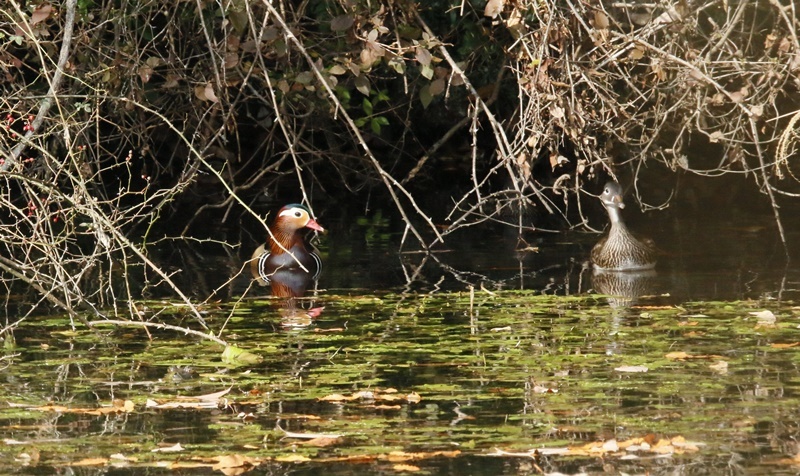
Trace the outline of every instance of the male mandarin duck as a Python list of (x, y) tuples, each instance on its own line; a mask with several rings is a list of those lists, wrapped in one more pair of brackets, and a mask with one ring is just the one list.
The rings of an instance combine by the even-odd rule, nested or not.
[(269, 283), (272, 277), (278, 272), (285, 272), (302, 273), (310, 279), (316, 279), (320, 274), (322, 267), (321, 259), (314, 248), (307, 244), (301, 230), (305, 228), (321, 232), (325, 230), (312, 217), (310, 211), (305, 206), (298, 204), (289, 204), (280, 209), (270, 229), (270, 233), (266, 245), (259, 246), (252, 255), (250, 264), (253, 276), (263, 285)]
[(629, 232), (622, 219), (620, 209), (624, 208), (622, 189), (618, 182), (608, 181), (605, 186), (600, 198), (609, 216), (610, 222), (610, 231), (593, 248), (591, 252), (591, 260), (595, 269), (611, 271), (632, 271), (650, 269), (656, 265), (656, 249), (651, 243), (638, 240)]

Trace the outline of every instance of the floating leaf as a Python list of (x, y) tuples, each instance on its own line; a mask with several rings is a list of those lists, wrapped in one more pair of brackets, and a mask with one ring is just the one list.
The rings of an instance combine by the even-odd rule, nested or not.
[(416, 472), (421, 470), (421, 468), (417, 466), (405, 464), (397, 464), (392, 467), (393, 471), (404, 472)]
[(224, 63), (224, 68), (229, 69), (236, 67), (239, 63), (239, 57), (238, 53), (234, 52), (229, 52), (225, 54)]
[(253, 364), (261, 362), (263, 359), (262, 357), (234, 346), (227, 346), (221, 356), (223, 362), (235, 364)]
[(648, 372), (648, 367), (639, 365), (641, 366), (621, 366), (614, 369), (616, 371), (620, 372), (637, 373), (641, 373)]
[(71, 463), (70, 466), (103, 466), (105, 465), (110, 461), (106, 458), (85, 458), (78, 461)]
[(307, 462), (311, 460), (307, 457), (302, 455), (296, 454), (291, 454), (289, 455), (279, 456), (275, 458), (275, 461), (282, 462)]
[(175, 444), (170, 446), (156, 448), (150, 451), (153, 452), (164, 452), (162, 453), (179, 452), (184, 451), (184, 449), (179, 442)]
[(709, 368), (714, 371), (720, 374), (727, 374), (728, 368), (728, 362), (726, 361), (719, 361), (715, 363), (710, 365), (709, 364)]
[(236, 454), (231, 455), (225, 455), (216, 457), (216, 462), (212, 467), (213, 470), (222, 470), (234, 468), (257, 466), (260, 462), (258, 459), (247, 456)]
[(143, 83), (148, 83), (150, 80), (154, 71), (152, 67), (146, 64), (144, 64), (139, 67), (138, 72), (140, 78)]
[(331, 446), (338, 443), (342, 442), (342, 439), (338, 437), (334, 438), (323, 436), (319, 436), (321, 437), (314, 438), (304, 442), (299, 443), (305, 446), (324, 447)]
[(753, 312), (749, 312), (749, 314), (754, 316), (758, 318), (759, 323), (772, 324), (776, 322), (776, 317), (772, 311), (768, 310), (762, 310), (764, 311)]
[(296, 75), (295, 80), (298, 83), (305, 85), (309, 85), (314, 79), (314, 73), (307, 71), (303, 71)]
[(795, 347), (800, 346), (800, 342), (794, 342), (792, 343), (776, 343), (770, 344), (770, 347), (778, 349), (782, 349)]

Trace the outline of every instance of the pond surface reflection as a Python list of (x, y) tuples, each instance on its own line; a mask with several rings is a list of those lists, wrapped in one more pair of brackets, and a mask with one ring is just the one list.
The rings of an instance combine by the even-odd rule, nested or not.
[[(526, 235), (534, 250), (518, 251), (518, 236), (500, 233), (454, 239), (436, 254), (398, 253), (394, 234), (375, 241), (343, 227), (322, 240), (326, 270), (318, 283), (308, 283), (302, 300), (262, 299), (269, 288), (256, 286), (243, 274), (227, 290), (237, 298), (203, 306), (204, 317), (212, 331), (259, 359), (242, 362), (224, 361), (219, 346), (180, 332), (115, 327), (71, 330), (67, 317), (53, 316), (26, 320), (15, 332), (0, 369), (4, 405), (0, 410), (0, 471), (27, 474), (66, 472), (125, 474), (222, 471), (228, 474), (372, 474), (401, 473), (493, 475), (542, 474), (796, 474), (798, 466), (800, 359), (796, 298), (798, 274), (783, 264), (783, 251), (769, 223), (744, 229), (716, 224), (694, 227), (691, 233), (669, 221), (647, 229), (643, 220), (630, 226), (654, 238), (664, 254), (653, 274), (596, 277), (584, 262), (598, 235), (579, 233)], [(177, 306), (152, 302), (143, 307), (142, 317), (195, 328), (197, 323)], [(207, 287), (226, 280), (239, 257), (226, 257), (215, 272), (203, 269)], [(618, 296), (597, 296), (594, 290), (617, 290)]]

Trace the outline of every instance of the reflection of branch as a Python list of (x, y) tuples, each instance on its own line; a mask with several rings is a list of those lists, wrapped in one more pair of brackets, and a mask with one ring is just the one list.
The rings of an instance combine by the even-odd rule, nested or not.
[[(53, 103), (62, 79), (64, 68), (68, 60), (75, 18), (77, 0), (66, 0), (66, 16), (63, 31), (62, 43), (58, 62), (50, 84), (49, 90), (45, 98), (41, 101), (40, 108), (35, 118), (31, 123), (31, 128), (12, 149), (11, 154), (0, 167), (0, 172), (6, 172), (12, 169), (18, 162), (19, 158), (28, 144), (30, 139), (39, 129)], [(21, 18), (26, 24), (22, 31), (32, 36), (33, 27), (27, 23), (26, 16), (14, 1), (14, 6)], [(41, 48), (38, 48), (42, 62), (42, 69), (47, 68), (45, 59), (41, 54)], [(65, 126), (65, 134), (68, 134), (68, 130)]]
[(130, 321), (118, 320), (101, 320), (87, 322), (87, 325), (91, 327), (106, 325), (110, 325), (134, 327), (151, 327), (159, 329), (172, 330), (201, 337), (227, 347), (228, 343), (212, 334), (206, 333), (183, 327), (172, 325), (153, 322)]
[(53, 304), (65, 310), (70, 316), (70, 318), (77, 318), (87, 325), (88, 323), (85, 318), (72, 308), (68, 300), (63, 301), (58, 298), (55, 293), (62, 290), (53, 286), (49, 291), (43, 287), (36, 273), (35, 272), (33, 277), (29, 277), (25, 271), (20, 268), (19, 264), (9, 259), (0, 256), (0, 269), (21, 280), (35, 289), (47, 300)]

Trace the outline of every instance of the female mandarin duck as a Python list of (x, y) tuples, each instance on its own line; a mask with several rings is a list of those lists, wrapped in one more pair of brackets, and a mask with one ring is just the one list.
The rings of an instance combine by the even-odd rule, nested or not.
[(316, 279), (321, 272), (322, 264), (320, 257), (314, 249), (307, 245), (301, 231), (304, 227), (324, 233), (323, 228), (313, 219), (309, 210), (305, 206), (298, 204), (290, 204), (281, 208), (274, 222), (270, 228), (270, 234), (267, 244), (259, 246), (252, 255), (251, 262), (251, 272), (261, 285), (267, 284), (275, 274), (282, 271), (297, 273), (302, 273), (310, 279)]
[(600, 198), (609, 216), (610, 222), (610, 232), (600, 240), (593, 248), (591, 252), (591, 260), (596, 270), (621, 271), (632, 271), (650, 269), (656, 265), (656, 250), (652, 244), (638, 240), (629, 232), (622, 219), (620, 211), (624, 206), (621, 187), (617, 182), (609, 181), (605, 186)]

